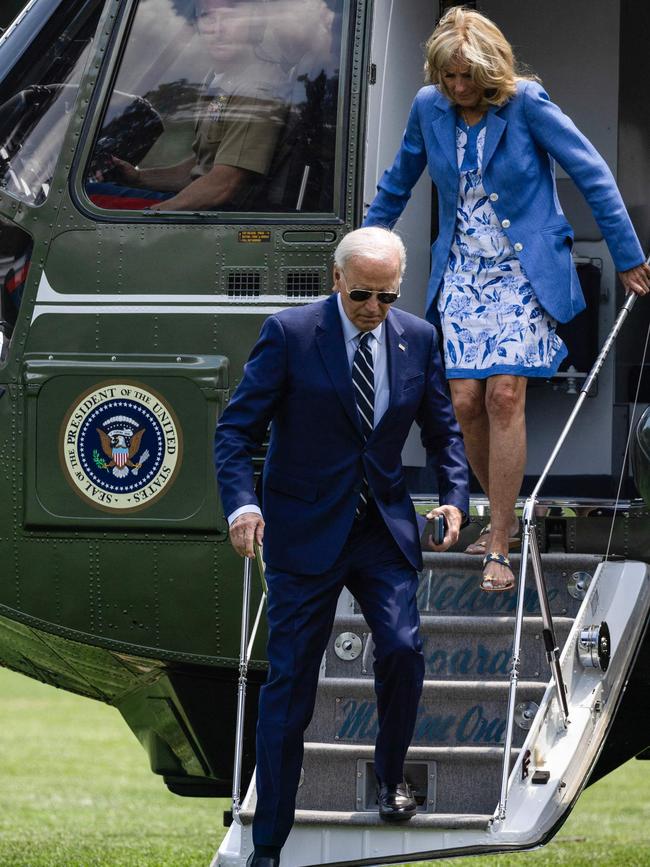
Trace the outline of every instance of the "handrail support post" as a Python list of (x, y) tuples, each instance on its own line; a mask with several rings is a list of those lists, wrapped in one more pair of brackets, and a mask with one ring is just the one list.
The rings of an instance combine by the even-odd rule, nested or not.
[(237, 709), (233, 774), (232, 803), (232, 809), (233, 819), (238, 822), (241, 808), (241, 779), (245, 706), (247, 682), (249, 617), (251, 588), (252, 562), (250, 558), (244, 557), (242, 601), (242, 614), (240, 640), (239, 675), (238, 682)]

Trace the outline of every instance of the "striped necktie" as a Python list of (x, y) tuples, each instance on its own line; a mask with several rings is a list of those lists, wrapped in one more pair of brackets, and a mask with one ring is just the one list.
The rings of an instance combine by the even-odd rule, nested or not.
[[(374, 426), (374, 377), (373, 358), (370, 343), (372, 336), (369, 331), (360, 335), (358, 346), (353, 359), (352, 376), (356, 403), (359, 415), (364, 443), (369, 438)], [(362, 518), (366, 515), (369, 490), (367, 479), (364, 474), (361, 488), (359, 501), (356, 510), (356, 518)]]

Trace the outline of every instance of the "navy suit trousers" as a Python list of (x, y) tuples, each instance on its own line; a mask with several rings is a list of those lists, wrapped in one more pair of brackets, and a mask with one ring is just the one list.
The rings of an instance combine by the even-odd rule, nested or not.
[(375, 748), (375, 771), (382, 782), (395, 783), (402, 780), (404, 759), (413, 733), (424, 674), (417, 605), (417, 574), (397, 546), (372, 501), (366, 517), (355, 523), (338, 559), (330, 570), (320, 575), (300, 575), (268, 569), (269, 676), (261, 692), (257, 733), (257, 804), (253, 828), (254, 845), (282, 847), (293, 824), (296, 797), (303, 757), (303, 736), (313, 714), (320, 665), (332, 628), (339, 594), (346, 585), (356, 599), (372, 631), (375, 647), (374, 673), (377, 698), (378, 733)]

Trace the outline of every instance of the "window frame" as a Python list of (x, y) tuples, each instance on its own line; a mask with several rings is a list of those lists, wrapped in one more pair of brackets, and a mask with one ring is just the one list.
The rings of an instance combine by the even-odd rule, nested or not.
[[(0, 68), (6, 68), (6, 73), (0, 80), (0, 94), (8, 81), (12, 82), (12, 76), (16, 77), (16, 69), (20, 70), (22, 60), (33, 44), (41, 35), (60, 6), (64, 5), (65, 0), (31, 0), (0, 37)], [(27, 25), (33, 24), (32, 29)]]
[[(40, 42), (49, 42), (48, 30), (61, 36), (61, 25), (66, 26), (66, 18), (57, 19), (56, 25), (51, 22), (62, 9), (67, 13), (65, 0), (32, 0), (0, 38), (0, 61), (3, 61), (3, 51), (9, 47), (6, 73), (0, 82), (0, 101), (4, 101), (5, 89), (15, 96), (22, 91), (17, 89), (20, 82), (25, 76), (29, 68), (29, 63), (25, 69), (26, 60)], [(21, 207), (37, 210), (47, 205), (66, 145), (69, 129), (78, 111), (80, 93), (92, 62), (99, 34), (102, 28), (102, 21), (110, 0), (96, 0), (99, 13), (95, 30), (88, 47), (88, 55), (79, 70), (79, 81), (72, 108), (70, 109), (68, 122), (63, 135), (60, 148), (54, 159), (52, 176), (49, 183), (49, 189), (42, 201), (32, 202), (16, 195), (4, 187), (0, 187), (0, 192)], [(21, 28), (30, 20), (29, 16), (33, 16), (34, 27), (24, 30), (22, 39), (18, 38)], [(91, 0), (80, 0), (78, 12), (85, 3)], [(11, 42), (6, 38), (11, 35)]]
[(350, 95), (354, 64), (354, 38), (357, 9), (356, 0), (343, 0), (337, 108), (337, 135), (334, 156), (333, 210), (326, 212), (302, 211), (189, 211), (147, 212), (143, 210), (112, 210), (100, 208), (89, 199), (85, 187), (85, 170), (91, 157), (117, 82), (141, 0), (126, 0), (118, 14), (81, 133), (80, 142), (71, 166), (69, 184), (72, 201), (82, 214), (95, 222), (125, 224), (165, 225), (169, 224), (232, 225), (342, 225), (352, 220), (353, 214), (348, 212), (347, 192), (353, 180), (348, 177), (350, 169), (350, 148), (359, 146), (345, 131), (349, 129)]

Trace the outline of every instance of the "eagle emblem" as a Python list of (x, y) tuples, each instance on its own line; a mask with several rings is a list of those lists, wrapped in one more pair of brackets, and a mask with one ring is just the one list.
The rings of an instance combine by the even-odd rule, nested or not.
[(175, 480), (182, 461), (183, 435), (173, 409), (163, 396), (151, 391), (142, 383), (118, 380), (101, 382), (79, 395), (64, 417), (60, 434), (60, 455), (65, 477), (79, 496), (95, 508), (108, 512), (123, 513), (147, 508), (168, 490)]
[(125, 478), (131, 471), (136, 477), (140, 468), (149, 459), (149, 450), (144, 450), (137, 461), (136, 456), (140, 448), (141, 441), (146, 429), (144, 426), (140, 427), (136, 421), (124, 415), (110, 417), (96, 430), (99, 435), (102, 449), (109, 462), (102, 459), (98, 452), (94, 455), (95, 463), (99, 468), (109, 471), (117, 478)]

